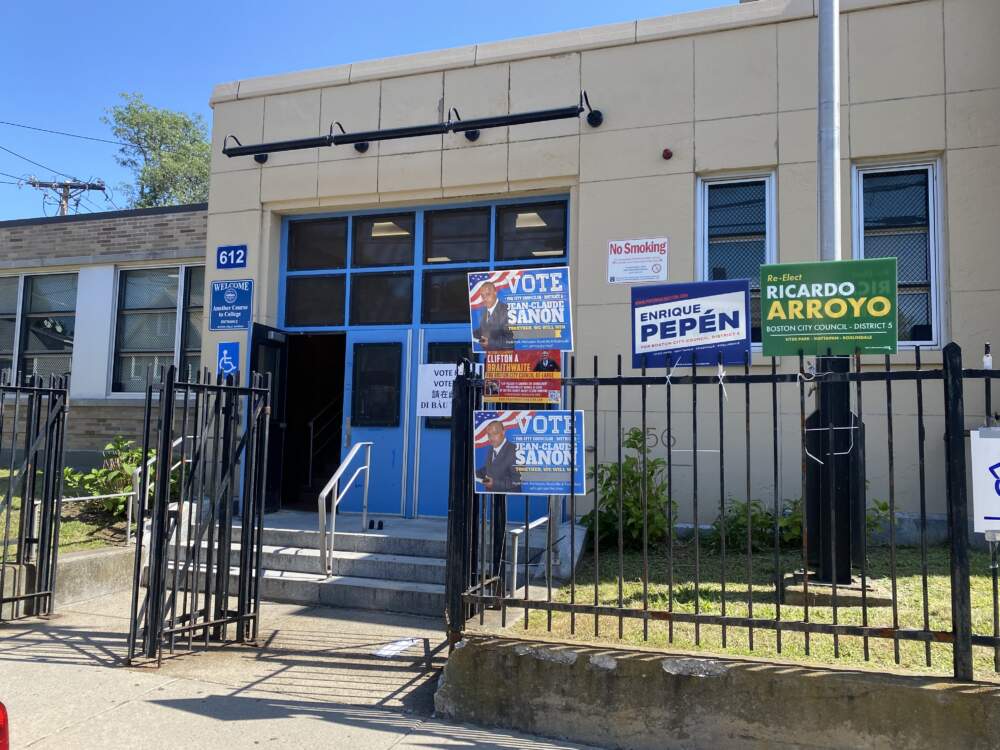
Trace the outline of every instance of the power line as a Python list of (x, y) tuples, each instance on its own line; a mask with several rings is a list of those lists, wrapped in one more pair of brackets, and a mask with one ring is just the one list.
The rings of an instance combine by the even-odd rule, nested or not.
[(19, 176), (3, 172), (0, 172), (0, 176), (4, 176), (20, 182), (24, 182), (26, 178)]
[(77, 178), (60, 171), (47, 166), (22, 155), (4, 146), (0, 145), (0, 149), (14, 156), (41, 168), (72, 180), (76, 180)]
[(103, 138), (82, 135), (56, 130), (37, 127), (9, 121), (4, 121), (0, 120), (0, 125), (5, 125), (54, 134), (81, 139), (111, 144), (120, 146), (129, 147), (130, 144)]

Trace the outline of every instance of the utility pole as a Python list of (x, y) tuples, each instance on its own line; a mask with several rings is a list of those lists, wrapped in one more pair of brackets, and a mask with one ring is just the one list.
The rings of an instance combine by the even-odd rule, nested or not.
[(59, 216), (68, 216), (70, 200), (87, 191), (105, 191), (105, 185), (102, 181), (88, 182), (73, 180), (67, 180), (59, 182), (53, 181), (42, 181), (32, 177), (26, 181), (28, 185), (37, 189), (52, 190), (57, 193), (59, 200)]
[(819, 31), (818, 36), (818, 193), (820, 258), (824, 261), (841, 260), (841, 191), (840, 168), (840, 117), (839, 12), (840, 0), (820, 0), (818, 14)]
[[(849, 382), (845, 380), (828, 382), (821, 378), (816, 390), (816, 410), (807, 421), (808, 441), (813, 455), (822, 456), (822, 464), (808, 466), (806, 511), (809, 528), (816, 531), (816, 542), (810, 551), (811, 562), (817, 565), (817, 583), (846, 584), (851, 582), (854, 534), (852, 519), (856, 520), (859, 489), (852, 480), (852, 473), (863, 438), (863, 428), (851, 411)], [(818, 243), (820, 261), (834, 262), (842, 259), (840, 152), (840, 129), (839, 0), (818, 0), (818, 95), (817, 170)], [(817, 372), (838, 375), (850, 372), (849, 356), (833, 356), (828, 348), (826, 355), (817, 358)]]

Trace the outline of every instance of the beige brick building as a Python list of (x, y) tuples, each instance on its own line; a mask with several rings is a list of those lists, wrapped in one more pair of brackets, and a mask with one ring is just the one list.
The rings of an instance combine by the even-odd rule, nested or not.
[[(136, 237), (93, 220), (45, 225), (60, 247), (56, 256), (46, 249), (40, 226), (0, 225), (0, 260), (13, 274), (32, 272), (28, 258), (45, 257), (54, 270), (106, 263), (105, 296), (114, 300), (121, 269), (164, 265), (184, 270), (204, 262), (207, 294), (213, 281), (253, 280), (252, 330), (199, 330), (202, 362), (215, 362), (219, 343), (238, 344), (241, 368), (277, 368), (283, 394), (271, 439), (282, 449), (286, 506), (292, 508), (311, 457), (321, 475), (353, 441), (375, 441), (374, 511), (385, 514), (442, 516), (445, 508), (448, 431), (415, 413), (416, 380), (420, 363), (453, 360), (468, 344), (463, 275), (470, 269), (566, 264), (572, 269), (578, 372), (590, 374), (597, 354), (601, 375), (613, 375), (617, 354), (629, 365), (629, 286), (606, 283), (607, 243), (626, 238), (669, 237), (669, 281), (754, 277), (760, 263), (817, 260), (816, 161), (817, 0), (758, 0), (724, 8), (227, 83), (215, 87), (210, 197), (205, 238), (193, 212), (117, 219)], [(942, 345), (955, 340), (975, 366), (987, 340), (1000, 341), (1000, 272), (995, 235), (1000, 163), (1000, 3), (993, 0), (842, 0), (841, 49), (843, 257), (898, 256), (900, 268), (901, 345), (894, 366), (912, 366), (919, 345), (923, 366), (939, 365)], [(582, 89), (604, 118), (596, 128), (585, 117), (483, 130), (475, 140), (450, 132), (396, 140), (271, 153), (265, 161), (223, 155), (224, 145), (259, 143), (427, 124), (525, 112), (577, 104)], [(750, 495), (791, 498), (801, 495), (798, 389), (779, 390), (779, 472), (773, 477), (770, 394), (753, 391)], [(74, 401), (99, 416), (134, 400), (114, 391), (122, 361), (113, 335), (85, 356), (100, 365), (78, 386), (79, 333), (73, 351)], [(918, 461), (914, 387), (896, 387), (894, 469), (899, 509), (916, 512)], [(869, 498), (885, 498), (888, 484), (884, 386), (867, 388)], [(927, 508), (943, 513), (940, 386), (926, 385)], [(690, 393), (674, 397), (675, 497), (691, 521)], [(595, 421), (587, 393), (577, 403), (588, 411), (587, 441), (602, 461), (615, 454), (617, 417), (606, 397)], [(742, 390), (730, 386), (724, 404), (728, 456), (744, 456)], [(704, 523), (718, 503), (718, 453), (699, 457)], [(177, 333), (172, 351), (130, 351), (135, 363), (194, 361), (193, 338)], [(703, 450), (718, 449), (715, 389), (698, 401)], [(652, 451), (662, 456), (666, 438), (662, 393), (649, 399)], [(218, 270), (216, 248), (246, 245), (247, 267)], [(729, 496), (745, 497), (742, 458), (726, 471)], [(639, 425), (639, 392), (626, 388), (624, 427)], [(981, 388), (966, 393), (970, 427), (983, 408)], [(188, 283), (178, 286), (176, 322), (189, 313)], [(85, 226), (91, 240), (63, 244)], [(795, 371), (798, 361), (778, 359), (779, 371)], [(109, 313), (119, 331), (129, 311)], [(754, 372), (771, 366), (756, 352)], [(309, 448), (309, 431), (326, 453)], [(173, 239), (147, 240), (161, 230)]]
[[(208, 246), (246, 243), (251, 261), (244, 271), (209, 271), (209, 278), (254, 278), (254, 320), (287, 332), (292, 343), (308, 332), (344, 339), (349, 382), (354, 346), (390, 339), (401, 346), (399, 427), (362, 433), (394, 444), (399, 455), (382, 456), (382, 470), (404, 497), (395, 513), (441, 514), (440, 487), (425, 478), (445, 467), (440, 441), (431, 440), (405, 395), (433, 342), (462, 340), (437, 321), (428, 279), (454, 259), (434, 248), (434, 212), (454, 206), (487, 210), (489, 254), (468, 250), (464, 258), (500, 266), (510, 202), (565, 202), (564, 260), (572, 269), (579, 369), (589, 374), (596, 354), (603, 374), (613, 375), (615, 355), (629, 353), (629, 286), (607, 284), (605, 265), (608, 240), (668, 236), (670, 281), (753, 276), (759, 263), (817, 260), (816, 176), (817, 9), (815, 0), (760, 0), (729, 7), (229, 83), (215, 87)], [(985, 341), (1000, 339), (1000, 269), (993, 230), (1000, 156), (1000, 4), (989, 0), (843, 0), (841, 26), (843, 257), (899, 256), (902, 345), (896, 363), (912, 363), (919, 344), (925, 366), (940, 363), (940, 347), (956, 340), (976, 367)], [(249, 157), (228, 158), (221, 152), (226, 135), (248, 144), (317, 136), (343, 128), (350, 132), (442, 122), (455, 107), (464, 119), (574, 105), (582, 89), (605, 117), (599, 128), (580, 118), (486, 130), (473, 142), (456, 132), (374, 143), (363, 153), (348, 145), (271, 154), (262, 166)], [(412, 310), (394, 319), (395, 291), (384, 292), (382, 326), (366, 328), (343, 285), (370, 299), (356, 261), (366, 252), (371, 213), (415, 223), (419, 235), (399, 266)], [(905, 512), (917, 509), (913, 387), (895, 393), (897, 502)], [(800, 469), (797, 390), (781, 390), (779, 494), (799, 497)], [(754, 497), (772, 496), (770, 402), (763, 392), (753, 397), (752, 486)], [(866, 413), (873, 414), (868, 437), (869, 498), (886, 496), (885, 392), (866, 389)], [(614, 414), (603, 406), (596, 425), (587, 426), (602, 459), (613, 454)], [(928, 450), (939, 456), (941, 396), (927, 387)], [(726, 448), (742, 456), (742, 400), (729, 392), (725, 417), (734, 421)], [(717, 503), (717, 453), (701, 458), (703, 504)], [(943, 511), (941, 461), (928, 462), (928, 504), (934, 514)], [(675, 495), (690, 518), (691, 453), (675, 474)], [(675, 420), (688, 426), (675, 437), (679, 449), (690, 439), (690, 396), (677, 394)], [(625, 392), (626, 426), (638, 424), (638, 392)], [(714, 391), (699, 406), (699, 419), (714, 425)], [(205, 331), (205, 359), (230, 335)], [(316, 217), (326, 217), (328, 235), (322, 248), (305, 235), (323, 230)], [(968, 412), (981, 411), (981, 393), (969, 391)], [(350, 441), (350, 382), (342, 437)], [(339, 258), (339, 242), (354, 253), (354, 265)], [(742, 468), (735, 469), (730, 487), (743, 487)], [(798, 364), (785, 357), (778, 368), (795, 369)], [(343, 230), (351, 239), (330, 239)]]
[[(145, 365), (180, 364), (186, 351), (200, 350), (202, 273), (206, 240), (207, 206), (198, 205), (0, 222), (0, 368), (14, 368), (26, 375), (72, 374), (66, 448), (69, 463), (83, 467), (99, 462), (101, 450), (116, 435), (139, 439), (143, 420), (143, 399), (134, 378), (126, 383), (120, 376), (130, 366), (143, 384)], [(194, 322), (177, 335), (177, 319)], [(137, 296), (136, 287), (147, 290)]]

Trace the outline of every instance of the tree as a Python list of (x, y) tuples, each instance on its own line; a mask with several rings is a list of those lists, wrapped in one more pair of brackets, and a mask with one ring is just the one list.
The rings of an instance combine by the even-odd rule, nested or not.
[(140, 93), (122, 93), (121, 103), (107, 109), (107, 115), (101, 119), (112, 128), (115, 138), (125, 143), (116, 158), (120, 165), (131, 170), (134, 176), (134, 184), (124, 186), (131, 208), (143, 208), (201, 202), (207, 201), (210, 163), (210, 148), (205, 122), (199, 114), (188, 114), (155, 107), (146, 102)]

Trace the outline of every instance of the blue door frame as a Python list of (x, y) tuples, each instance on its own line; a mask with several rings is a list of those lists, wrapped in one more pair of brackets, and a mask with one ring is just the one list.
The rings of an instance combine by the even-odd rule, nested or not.
[[(415, 418), (414, 471), (411, 492), (412, 516), (447, 516), (450, 449), (450, 420), (420, 418)], [(471, 349), (469, 326), (464, 325), (428, 328), (420, 330), (418, 345), (415, 349), (415, 359), (421, 364), (431, 362), (430, 353), (435, 344), (469, 344)], [(416, 377), (413, 394), (414, 404), (416, 397)]]
[[(412, 462), (410, 456), (410, 405), (412, 373), (412, 330), (360, 329), (350, 330), (347, 335), (345, 358), (344, 399), (342, 433), (342, 457), (346, 455), (355, 443), (370, 441), (374, 444), (371, 453), (371, 475), (369, 483), (368, 513), (379, 515), (406, 515), (408, 474)], [(398, 365), (398, 406), (389, 410), (388, 419), (379, 419), (376, 424), (363, 424), (363, 407), (355, 396), (366, 392), (354, 381), (366, 348), (384, 347), (383, 351)], [(364, 476), (357, 479), (345, 496), (341, 506), (342, 512), (362, 512)], [(374, 391), (374, 397), (384, 402), (380, 391)], [(353, 467), (347, 470), (348, 476), (355, 472)]]
[[(427, 362), (428, 345), (435, 343), (470, 341), (469, 323), (422, 324), (424, 274), (428, 271), (491, 269), (567, 264), (570, 240), (569, 201), (565, 193), (495, 201), (469, 202), (412, 207), (396, 207), (362, 211), (321, 213), (285, 218), (282, 225), (278, 302), (280, 328), (288, 333), (347, 332), (344, 409), (343, 456), (349, 451), (351, 443), (371, 439), (375, 443), (369, 499), (369, 511), (380, 515), (443, 516), (447, 514), (447, 464), (449, 457), (450, 436), (447, 429), (429, 426), (415, 412), (418, 365)], [(359, 428), (348, 423), (352, 407), (354, 344), (399, 342), (403, 347), (400, 426)], [(566, 201), (566, 250), (563, 255), (510, 261), (496, 259), (496, 207), (551, 202)], [(455, 263), (429, 263), (424, 260), (424, 214), (430, 211), (490, 207), (489, 261)], [(406, 325), (348, 325), (352, 279), (363, 273), (412, 272), (413, 287), (411, 323)], [(356, 268), (353, 263), (353, 217), (414, 213), (414, 256), (412, 265)], [(297, 271), (288, 270), (288, 229), (294, 222), (347, 217), (347, 259), (344, 268)], [(345, 278), (344, 325), (295, 326), (285, 325), (286, 279), (307, 276), (341, 276)], [(361, 511), (361, 486), (359, 481), (347, 494), (342, 507), (345, 512)], [(511, 498), (509, 504), (512, 521), (523, 516), (524, 498)], [(538, 515), (536, 504), (544, 508), (544, 498), (531, 498), (532, 517)]]

